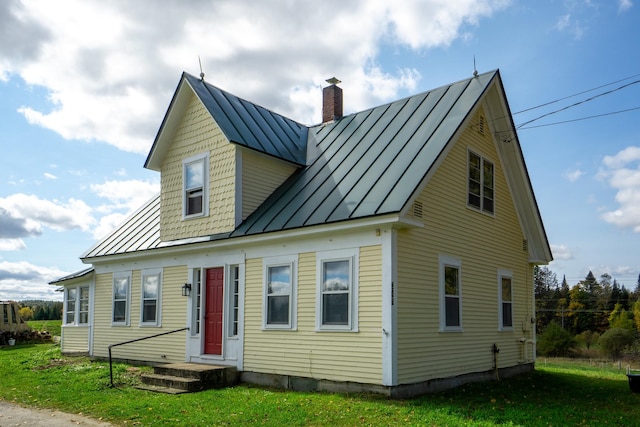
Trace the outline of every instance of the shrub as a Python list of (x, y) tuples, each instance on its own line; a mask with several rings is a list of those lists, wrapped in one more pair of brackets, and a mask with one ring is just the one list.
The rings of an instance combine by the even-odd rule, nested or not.
[(613, 360), (619, 360), (625, 348), (633, 344), (635, 338), (633, 332), (626, 328), (611, 328), (604, 333), (598, 340), (598, 344), (602, 350), (612, 357)]
[(575, 346), (575, 342), (569, 332), (562, 329), (562, 327), (555, 322), (551, 322), (537, 340), (537, 348), (540, 354), (544, 356), (558, 357), (559, 356), (568, 356), (571, 349)]

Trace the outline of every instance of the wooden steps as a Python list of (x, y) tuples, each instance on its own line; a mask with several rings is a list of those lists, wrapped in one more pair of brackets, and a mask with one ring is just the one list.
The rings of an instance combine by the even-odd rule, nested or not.
[(239, 375), (235, 367), (188, 363), (175, 363), (155, 366), (153, 374), (143, 374), (141, 378), (143, 385), (137, 387), (146, 390), (171, 394), (175, 394), (195, 392), (209, 389), (229, 387), (238, 383)]

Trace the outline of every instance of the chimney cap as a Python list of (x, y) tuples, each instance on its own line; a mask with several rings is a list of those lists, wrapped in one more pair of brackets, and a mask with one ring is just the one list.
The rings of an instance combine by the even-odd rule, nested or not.
[(333, 85), (341, 83), (341, 81), (334, 76), (334, 77), (327, 79), (326, 82)]

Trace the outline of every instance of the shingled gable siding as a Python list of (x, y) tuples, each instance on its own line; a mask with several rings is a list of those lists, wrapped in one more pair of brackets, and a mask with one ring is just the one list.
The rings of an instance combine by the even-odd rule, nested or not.
[(296, 169), (296, 167), (283, 161), (272, 158), (265, 155), (261, 155), (248, 150), (242, 150), (242, 220), (246, 219), (253, 211), (265, 201), (267, 197), (285, 181)]
[(359, 311), (359, 332), (315, 332), (316, 310), (316, 252), (298, 254), (298, 294), (297, 331), (262, 330), (262, 308), (263, 270), (261, 258), (248, 259), (246, 266), (245, 326), (244, 367), (245, 371), (374, 384), (382, 384), (381, 306), (381, 270), (382, 254), (380, 245), (359, 248)]
[[(499, 346), (499, 367), (514, 366), (523, 361), (521, 337), (532, 338), (530, 319), (532, 303), (532, 271), (522, 247), (523, 237), (498, 155), (489, 131), (485, 129), (484, 136), (477, 131), (481, 110), (475, 117), (432, 178), (419, 198), (424, 208), (422, 217), (425, 227), (398, 231), (398, 376), (400, 385), (467, 373), (488, 371), (493, 368), (492, 344)], [(461, 260), (462, 306), (462, 332), (439, 332), (439, 254), (452, 256)], [(470, 147), (495, 164), (495, 218), (467, 208), (467, 151)], [(507, 269), (513, 272), (513, 331), (498, 332), (498, 269)], [(532, 362), (532, 348), (528, 343), (526, 361)]]
[[(161, 239), (165, 241), (233, 231), (235, 227), (235, 179), (236, 167), (235, 154), (236, 146), (228, 141), (218, 126), (196, 97), (192, 96), (163, 163), (161, 170), (162, 199), (161, 204)], [(183, 220), (183, 159), (202, 154), (209, 152), (209, 216), (187, 220)]]
[[(162, 300), (161, 327), (140, 327), (141, 270), (132, 270), (130, 317), (130, 326), (111, 326), (113, 273), (96, 274), (95, 311), (95, 328), (93, 346), (93, 356), (100, 357), (108, 357), (108, 345), (124, 341), (148, 336), (181, 328), (185, 326), (185, 318), (187, 298), (181, 297), (181, 287), (187, 277), (187, 266), (164, 267), (162, 274)], [(181, 362), (185, 360), (185, 331), (118, 347), (112, 350), (114, 358), (156, 363), (175, 362)]]

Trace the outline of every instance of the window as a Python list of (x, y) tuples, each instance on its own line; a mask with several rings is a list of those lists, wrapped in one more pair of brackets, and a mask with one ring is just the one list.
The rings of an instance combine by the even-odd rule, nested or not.
[(161, 278), (162, 276), (160, 271), (155, 270), (153, 271), (146, 271), (142, 274), (141, 297), (141, 325), (146, 326), (160, 326), (161, 290)]
[(284, 258), (275, 258), (265, 259), (264, 281), (265, 285), (264, 296), (264, 327), (270, 329), (295, 329), (295, 267), (297, 259), (286, 257)]
[(317, 330), (342, 330), (353, 331), (357, 330), (357, 300), (355, 267), (357, 258), (357, 249), (355, 250), (335, 251), (324, 253), (319, 253), (317, 259), (317, 279), (318, 283), (317, 300)]
[(207, 215), (208, 187), (208, 155), (202, 155), (183, 160), (183, 177), (184, 189), (183, 198), (184, 218), (202, 216)]
[(131, 276), (130, 273), (122, 273), (114, 276), (113, 289), (113, 300), (112, 325), (129, 325), (129, 311), (130, 289)]
[(65, 316), (64, 321), (65, 325), (86, 325), (89, 321), (89, 286), (82, 286), (80, 287), (69, 287), (65, 289)]
[(450, 257), (440, 256), (439, 262), (440, 264), (440, 331), (462, 331), (461, 277), (461, 261)]
[(76, 324), (76, 315), (77, 293), (77, 288), (66, 288), (66, 309), (65, 324)]
[(230, 296), (230, 309), (229, 332), (229, 337), (236, 337), (238, 334), (239, 310), (239, 265), (234, 265), (230, 267), (230, 285), (231, 289)]
[(468, 205), (490, 214), (494, 213), (494, 164), (469, 150), (468, 173)]
[(498, 276), (499, 296), (499, 327), (501, 330), (510, 329), (513, 327), (513, 312), (512, 289), (512, 275), (510, 272), (500, 271)]

